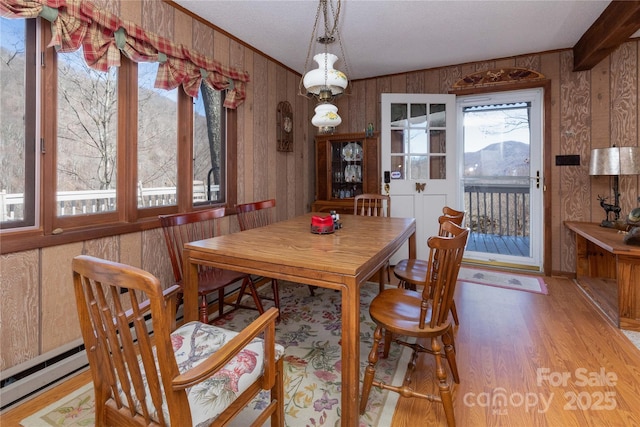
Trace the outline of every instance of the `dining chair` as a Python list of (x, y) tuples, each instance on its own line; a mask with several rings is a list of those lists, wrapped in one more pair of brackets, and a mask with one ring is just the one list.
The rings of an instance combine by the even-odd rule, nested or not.
[[(276, 199), (268, 199), (266, 200), (236, 205), (236, 210), (238, 222), (240, 227), (240, 231), (244, 231), (268, 225), (275, 221), (275, 215)], [(276, 278), (259, 277), (254, 280), (256, 288), (261, 286), (270, 281), (273, 295), (272, 299), (276, 307), (280, 309), (279, 291), (278, 282)], [(246, 288), (242, 287), (239, 295), (238, 302), (239, 304)], [(314, 295), (313, 287), (309, 286), (311, 295)], [(262, 298), (271, 299), (263, 295)]]
[[(425, 283), (428, 269), (428, 261), (419, 259), (404, 259), (395, 264), (393, 269), (394, 275), (399, 281), (399, 286), (415, 290), (417, 286)], [(442, 210), (443, 214), (438, 218), (439, 226), (439, 230), (438, 235), (443, 236), (447, 234), (442, 226), (445, 222), (449, 221), (461, 226), (464, 220), (464, 211), (458, 211), (446, 206)], [(459, 322), (455, 300), (451, 306), (451, 311), (455, 324), (459, 326)]]
[[(374, 216), (391, 217), (391, 201), (390, 196), (380, 194), (368, 193), (358, 195), (354, 197), (354, 215), (367, 216)], [(387, 282), (391, 282), (391, 268), (388, 260), (379, 274), (379, 290), (381, 293), (385, 286), (384, 276), (386, 271)]]
[(163, 292), (159, 280), (153, 275), (138, 268), (81, 254), (72, 260), (73, 280), (80, 325), (94, 386), (95, 404), (95, 426), (182, 426), (223, 425), (235, 417), (260, 391), (268, 392), (267, 404), (258, 416), (258, 426), (271, 417), (271, 426), (282, 426), (284, 414), (283, 399), (283, 347), (275, 343), (275, 326), (278, 309), (270, 308), (239, 333), (198, 321), (189, 322), (176, 329), (175, 299), (181, 287), (175, 284)]
[[(225, 208), (221, 207), (185, 213), (159, 216), (164, 235), (167, 248), (174, 275), (175, 283), (183, 287), (183, 251), (185, 243), (215, 237), (218, 226), (216, 220), (225, 216)], [(264, 309), (250, 275), (243, 273), (217, 268), (200, 266), (198, 272), (198, 295), (200, 299), (199, 310), (200, 322), (209, 323), (208, 303), (207, 298), (209, 294), (217, 292), (218, 310), (217, 316), (211, 322), (223, 315), (225, 306), (238, 307), (237, 303), (229, 304), (225, 301), (225, 289), (241, 281), (241, 289), (249, 288), (255, 305), (259, 313), (263, 313)], [(178, 297), (178, 307), (182, 302), (182, 291)]]
[(354, 197), (354, 215), (369, 216), (376, 216), (391, 217), (391, 201), (390, 196), (380, 194), (368, 193), (358, 195)]
[[(448, 426), (455, 426), (451, 387), (447, 379), (447, 374), (442, 363), (442, 357), (446, 358), (455, 384), (460, 382), (456, 361), (451, 323), (449, 313), (465, 246), (470, 230), (448, 221), (442, 225), (449, 237), (433, 236), (428, 239), (429, 252), (427, 277), (420, 292), (403, 288), (392, 288), (384, 290), (372, 300), (369, 309), (370, 317), (376, 325), (373, 342), (364, 376), (360, 409), (362, 415), (366, 410), (368, 397), (372, 386), (400, 393), (404, 397), (417, 397), (439, 402), (443, 404)], [(387, 358), (393, 337), (393, 342), (410, 348), (414, 351), (409, 363), (404, 383), (400, 385), (394, 385), (375, 380), (376, 365), (379, 357), (379, 345), (384, 335), (383, 358)], [(438, 383), (439, 395), (419, 393), (411, 387), (410, 377), (416, 365), (417, 358), (422, 352), (434, 355), (436, 364), (435, 371)], [(414, 341), (408, 342), (397, 337), (408, 337)], [(426, 347), (420, 343), (430, 343)]]
[[(275, 221), (275, 209), (276, 203), (275, 198), (261, 201), (236, 205), (236, 211), (238, 222), (240, 227), (240, 231), (243, 231), (268, 225)], [(258, 277), (253, 281), (257, 288), (270, 281), (273, 298), (262, 296), (262, 298), (273, 300), (276, 308), (280, 309), (279, 291), (278, 282), (276, 278)], [(237, 302), (239, 304), (244, 294), (245, 290), (244, 285), (241, 289)]]

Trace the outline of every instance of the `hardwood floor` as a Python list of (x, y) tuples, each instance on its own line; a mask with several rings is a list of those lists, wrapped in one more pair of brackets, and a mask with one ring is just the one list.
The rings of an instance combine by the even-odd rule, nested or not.
[[(457, 426), (640, 426), (640, 351), (617, 329), (612, 326), (587, 300), (573, 281), (565, 278), (544, 278), (550, 291), (548, 296), (466, 283), (460, 283), (456, 291), (456, 301), (460, 322), (456, 335), (457, 361), (461, 382), (454, 386), (454, 407)], [(446, 426), (441, 404), (422, 400), (401, 398), (393, 420), (393, 426), (400, 427), (416, 425)], [(423, 355), (420, 359), (415, 380), (425, 392), (438, 394), (434, 376), (432, 355)], [(490, 405), (500, 394), (508, 400), (500, 407)]]
[[(462, 383), (453, 386), (454, 404), (457, 426), (468, 426), (640, 426), (640, 352), (589, 303), (574, 283), (566, 278), (546, 278), (549, 296), (465, 283), (461, 283), (456, 290), (456, 300), (460, 321), (456, 334), (457, 360)], [(408, 427), (417, 425), (446, 426), (441, 404), (419, 399), (401, 398), (394, 416), (392, 427)], [(0, 426), (19, 426), (20, 420), (91, 380), (86, 372), (0, 416)], [(433, 356), (421, 355), (413, 380), (425, 392), (437, 394), (433, 370)], [(489, 404), (501, 395), (506, 397), (506, 403), (499, 407)]]

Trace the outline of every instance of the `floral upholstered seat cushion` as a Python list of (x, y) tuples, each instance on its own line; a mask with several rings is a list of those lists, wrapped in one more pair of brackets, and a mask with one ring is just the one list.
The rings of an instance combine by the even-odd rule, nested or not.
[[(263, 373), (264, 357), (263, 339), (257, 338), (251, 342), (226, 365), (219, 371), (209, 378), (187, 390), (193, 426), (208, 425)], [(201, 363), (208, 357), (217, 351), (239, 333), (215, 326), (195, 321), (181, 326), (171, 334), (171, 341), (179, 372), (183, 373)], [(284, 355), (284, 348), (277, 343), (275, 350), (277, 360)], [(165, 419), (170, 420), (165, 402), (163, 408)], [(158, 422), (157, 414), (152, 414), (152, 418)], [(135, 406), (140, 406), (138, 401)]]

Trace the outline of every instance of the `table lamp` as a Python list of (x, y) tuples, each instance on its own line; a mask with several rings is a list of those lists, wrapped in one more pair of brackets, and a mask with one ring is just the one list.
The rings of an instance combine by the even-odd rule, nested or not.
[[(613, 176), (613, 180), (614, 204), (605, 203), (606, 197), (598, 195), (598, 199), (606, 214), (606, 219), (602, 221), (601, 226), (615, 228), (615, 222), (620, 218), (619, 193), (619, 175), (633, 175), (640, 174), (640, 149), (637, 147), (615, 147), (592, 149), (589, 173), (589, 175), (608, 175)], [(609, 215), (612, 211), (615, 217), (613, 222), (609, 220)]]

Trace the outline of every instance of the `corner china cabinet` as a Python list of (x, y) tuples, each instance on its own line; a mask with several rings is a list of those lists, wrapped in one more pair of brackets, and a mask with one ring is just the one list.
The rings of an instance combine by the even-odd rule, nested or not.
[(369, 137), (364, 133), (352, 133), (348, 134), (335, 134), (319, 135), (315, 137), (316, 149), (316, 200), (311, 207), (313, 212), (328, 212), (333, 210), (341, 214), (353, 214), (354, 197), (359, 194), (368, 193), (379, 193), (382, 185), (380, 177), (380, 149), (378, 132)]

